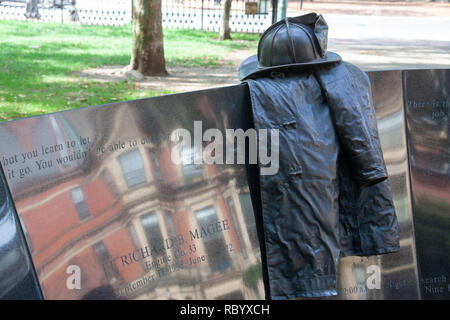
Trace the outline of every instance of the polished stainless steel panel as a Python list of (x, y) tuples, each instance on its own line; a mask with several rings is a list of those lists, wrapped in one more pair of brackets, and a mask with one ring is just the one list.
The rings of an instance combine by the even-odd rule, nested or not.
[[(175, 143), (168, 138), (175, 129), (182, 128), (189, 130), (194, 140), (194, 121), (201, 120), (204, 132), (209, 128), (218, 128), (225, 134), (225, 128), (244, 128), (250, 120), (245, 108), (249, 97), (242, 86), (181, 94), (80, 109), (4, 123), (0, 125), (0, 158), (19, 214), (24, 223), (27, 240), (45, 299), (258, 299), (264, 297), (261, 276), (259, 245), (244, 165), (189, 164), (187, 160), (178, 165), (171, 161), (171, 152)], [(179, 156), (183, 159), (193, 157), (197, 149), (185, 148)]]
[(450, 105), (450, 70), (446, 70), (420, 70), (404, 72), (405, 101), (411, 184), (418, 259), (420, 270), (420, 280), (422, 299), (450, 299), (450, 153), (449, 120), (448, 113)]
[[(193, 122), (201, 119), (204, 131), (209, 128), (251, 128), (251, 118), (246, 85), (228, 87), (86, 108), (14, 121), (0, 124), (0, 159), (20, 217), (44, 295), (49, 299), (111, 298), (126, 299), (190, 299), (265, 298), (261, 277), (260, 246), (256, 230), (262, 228), (257, 214), (255, 223), (249, 189), (257, 190), (256, 166), (235, 165), (176, 165), (169, 159), (173, 144), (168, 137), (174, 129), (185, 128), (194, 133)], [(367, 73), (371, 80), (380, 136), (399, 222), (401, 249), (399, 253), (367, 257), (348, 257), (340, 260), (337, 299), (408, 299), (448, 297), (448, 292), (442, 292), (448, 285), (450, 267), (448, 257), (449, 204), (448, 171), (448, 70), (384, 71)], [(81, 269), (81, 289), (68, 289), (67, 280), (71, 276), (69, 266), (75, 266)], [(190, 158), (195, 150), (188, 150), (181, 156)], [(414, 233), (412, 216), (413, 208), (416, 228)], [(418, 261), (422, 278), (419, 284)], [(202, 237), (201, 226), (206, 227)]]
[(19, 222), (11, 196), (4, 178), (2, 170), (0, 170), (0, 299), (42, 299), (42, 297), (35, 272)]
[(339, 267), (338, 286), (338, 299), (419, 299), (418, 275), (410, 199), (408, 168), (403, 105), (402, 75), (401, 71), (381, 71), (379, 72), (367, 72), (371, 81), (373, 101), (375, 106), (380, 139), (387, 168), (399, 225), (401, 251), (396, 253), (366, 257), (348, 257), (341, 259)]

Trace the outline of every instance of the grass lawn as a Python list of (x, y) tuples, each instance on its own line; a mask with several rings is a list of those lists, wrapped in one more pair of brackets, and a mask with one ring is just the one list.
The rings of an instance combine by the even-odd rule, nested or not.
[[(152, 91), (141, 89), (133, 82), (129, 80), (112, 83), (99, 82), (78, 77), (73, 72), (87, 68), (113, 64), (125, 65), (129, 63), (131, 50), (131, 26), (116, 27), (77, 25), (20, 21), (0, 21), (0, 122), (40, 114), (117, 101), (134, 99), (170, 93), (174, 91)], [(170, 30), (164, 30), (164, 39), (166, 62), (168, 66), (217, 66), (229, 50), (237, 49), (257, 48), (258, 35), (240, 34), (233, 34), (233, 41), (217, 41), (218, 33), (187, 30)]]

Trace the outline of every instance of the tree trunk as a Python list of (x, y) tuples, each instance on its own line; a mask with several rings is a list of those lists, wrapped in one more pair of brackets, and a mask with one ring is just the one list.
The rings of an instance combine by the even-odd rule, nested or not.
[(130, 64), (132, 70), (138, 70), (142, 75), (153, 76), (162, 76), (167, 75), (165, 64), (162, 27), (161, 0), (132, 0), (133, 32), (133, 46)]
[(40, 16), (38, 8), (38, 0), (27, 0), (26, 3), (26, 11), (25, 15), (27, 18), (38, 19), (40, 18)]
[(231, 40), (231, 34), (229, 24), (231, 5), (231, 1), (233, 0), (225, 0), (225, 1), (222, 14), (222, 21), (220, 31), (220, 35), (219, 39), (221, 40), (225, 40), (227, 39)]

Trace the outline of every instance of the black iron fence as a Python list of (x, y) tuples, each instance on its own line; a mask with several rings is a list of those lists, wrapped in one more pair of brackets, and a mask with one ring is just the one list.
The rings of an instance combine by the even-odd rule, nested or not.
[[(0, 0), (0, 20), (21, 20), (32, 19), (37, 21), (67, 23), (76, 23), (96, 25), (108, 25), (117, 26), (129, 24), (132, 18), (131, 0), (20, 0), (8, 1)], [(162, 0), (163, 27), (215, 31), (219, 31), (220, 27), (223, 7), (225, 0)], [(232, 32), (238, 32), (261, 33), (272, 23), (272, 8), (270, 0), (232, 0), (230, 16), (230, 27)]]
[[(162, 0), (163, 8), (163, 22), (164, 26), (178, 28), (189, 28), (212, 31), (219, 31), (220, 27), (224, 0)], [(230, 25), (231, 31), (248, 32), (261, 33), (271, 24), (272, 18), (270, 1), (266, 0), (232, 0), (230, 16)]]
[(131, 19), (131, 0), (32, 0), (0, 1), (0, 19), (7, 20), (23, 20), (30, 19), (45, 22), (76, 23), (98, 25), (109, 25), (118, 26), (130, 23)]

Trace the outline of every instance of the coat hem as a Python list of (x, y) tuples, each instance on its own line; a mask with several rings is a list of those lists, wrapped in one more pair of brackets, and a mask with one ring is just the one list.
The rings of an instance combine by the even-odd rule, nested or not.
[(338, 292), (334, 289), (331, 290), (325, 290), (309, 291), (305, 293), (298, 293), (286, 295), (272, 296), (272, 300), (284, 300), (288, 299), (305, 298), (315, 298), (319, 297), (336, 296)]
[[(337, 295), (336, 284), (336, 275), (327, 275), (325, 276), (309, 278), (301, 280), (293, 281), (288, 283), (282, 280), (281, 283), (278, 282), (276, 286), (271, 285), (271, 291), (275, 293), (271, 295), (271, 299), (276, 300), (290, 299), (299, 298), (311, 298), (327, 296), (333, 296)], [(292, 289), (290, 291), (284, 290), (288, 288)], [(283, 293), (287, 291), (288, 293)]]
[(341, 257), (354, 256), (363, 256), (380, 255), (398, 252), (400, 251), (400, 246), (392, 246), (390, 247), (374, 248), (367, 250), (358, 250), (360, 251), (353, 250), (341, 251)]

